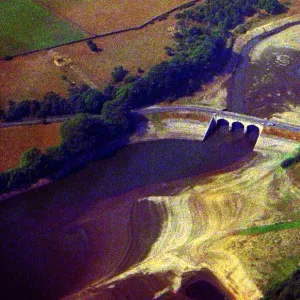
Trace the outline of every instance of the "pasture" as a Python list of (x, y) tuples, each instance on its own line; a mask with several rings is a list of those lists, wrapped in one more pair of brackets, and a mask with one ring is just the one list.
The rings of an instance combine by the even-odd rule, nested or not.
[(54, 64), (52, 55), (47, 51), (41, 51), (25, 56), (16, 57), (11, 61), (0, 61), (0, 109), (7, 107), (8, 100), (12, 99), (16, 101), (20, 101), (26, 99), (41, 99), (46, 92), (53, 91), (65, 96), (67, 93), (68, 83), (60, 78), (63, 75), (67, 76), (69, 81), (75, 81), (77, 85), (83, 83), (80, 75), (73, 70), (79, 70), (101, 88), (110, 80), (111, 72), (115, 66), (122, 65), (135, 76), (138, 66), (146, 71), (154, 65), (169, 57), (165, 53), (164, 47), (173, 44), (173, 33), (166, 30), (175, 23), (172, 15), (166, 20), (156, 22), (140, 30), (127, 32), (95, 39), (94, 42), (104, 50), (102, 52), (94, 53), (87, 47), (86, 42), (82, 42), (71, 45), (62, 46), (54, 49), (55, 53), (69, 57), (72, 61), (71, 65), (63, 67), (59, 67)]
[(118, 0), (109, 1), (103, 0), (66, 0), (62, 1), (58, 0), (40, 0), (40, 2), (47, 6), (53, 12), (77, 24), (82, 28), (89, 32), (96, 34), (107, 32), (140, 25), (148, 20), (169, 10), (177, 6), (187, 3), (187, 0), (142, 0), (144, 1)]
[(42, 7), (31, 0), (5, 0), (0, 2), (0, 57), (17, 54), (35, 49), (38, 49), (76, 40), (80, 39), (86, 36), (80, 29), (73, 27), (67, 22), (58, 18), (51, 12)]

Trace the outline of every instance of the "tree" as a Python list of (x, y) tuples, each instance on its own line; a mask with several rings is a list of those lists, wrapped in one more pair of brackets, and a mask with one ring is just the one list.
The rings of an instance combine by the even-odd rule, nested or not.
[(167, 55), (170, 56), (174, 56), (175, 52), (174, 51), (171, 47), (167, 46), (164, 48)]
[(58, 94), (54, 92), (47, 92), (40, 104), (40, 109), (38, 112), (38, 117), (42, 117), (41, 118), (49, 116), (54, 116), (66, 114), (70, 113), (71, 109), (69, 102), (68, 102)]
[(116, 67), (115, 67), (111, 74), (112, 78), (114, 82), (121, 82), (125, 77), (128, 72), (129, 71), (125, 70), (123, 66), (118, 66)]
[(106, 98), (103, 93), (96, 89), (90, 89), (86, 91), (85, 91), (81, 96), (84, 102), (84, 112), (90, 113), (93, 114), (100, 114), (102, 108), (104, 103), (106, 100)]
[(8, 184), (10, 179), (9, 172), (0, 172), (0, 194), (1, 194), (7, 190)]
[(42, 154), (41, 150), (38, 149), (34, 147), (31, 147), (21, 155), (20, 163), (20, 167), (32, 168), (35, 167), (41, 163)]
[(17, 104), (18, 103), (11, 103), (7, 112), (6, 117), (8, 121), (17, 121), (29, 116), (30, 112), (30, 102), (29, 100), (25, 100)]
[(281, 12), (283, 8), (283, 7), (278, 0), (260, 0), (259, 2), (259, 6), (260, 8), (265, 10), (270, 14), (276, 14)]
[(128, 84), (126, 83), (131, 83), (137, 80), (138, 78), (139, 80), (139, 76), (128, 75), (126, 78), (125, 76), (124, 83)]
[(30, 100), (30, 116), (32, 116), (32, 117), (36, 116), (38, 112), (40, 109), (40, 102), (36, 100), (32, 100), (31, 102)]
[(65, 149), (61, 146), (54, 146), (47, 148), (45, 152), (46, 156), (48, 156), (49, 157), (51, 161), (59, 162), (63, 162), (67, 158)]
[(116, 91), (116, 87), (113, 85), (109, 83), (107, 83), (104, 87), (103, 93), (108, 101), (109, 100), (110, 100), (115, 97)]
[(97, 52), (98, 51), (98, 47), (97, 47), (96, 43), (95, 43), (91, 40), (89, 40), (86, 42), (88, 47), (89, 47), (92, 52)]
[(101, 118), (104, 123), (109, 127), (113, 135), (118, 135), (122, 133), (127, 130), (129, 124), (128, 117), (130, 110), (128, 99), (129, 93), (129, 87), (124, 87), (118, 89), (115, 99), (111, 101), (106, 102), (103, 107), (101, 114)]
[(107, 128), (99, 117), (91, 116), (84, 114), (79, 114), (70, 120), (63, 122), (60, 128), (60, 132), (62, 144), (72, 155), (88, 151), (95, 147), (106, 144), (110, 140), (110, 136)]

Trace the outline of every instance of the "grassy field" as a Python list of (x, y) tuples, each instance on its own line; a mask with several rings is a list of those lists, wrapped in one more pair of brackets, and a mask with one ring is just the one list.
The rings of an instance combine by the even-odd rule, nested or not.
[(1, 14), (0, 23), (0, 57), (2, 57), (19, 53), (34, 49), (37, 49), (75, 40), (82, 38), (86, 35), (78, 29), (72, 27), (65, 21), (59, 19), (50, 12), (38, 5), (34, 1), (28, 0), (5, 0), (0, 2), (0, 10)]
[(67, 0), (63, 1), (57, 0), (41, 0), (41, 2), (48, 6), (50, 10), (78, 24), (87, 31), (95, 33), (101, 33), (139, 25), (154, 17), (163, 13), (179, 5), (187, 3), (187, 0), (166, 0), (162, 1), (158, 0), (142, 0), (144, 1), (118, 0), (109, 1), (101, 0), (79, 0), (75, 1)]
[(0, 128), (0, 171), (6, 170), (10, 168), (16, 167), (18, 165), (21, 154), (29, 148), (32, 147), (36, 147), (42, 150), (54, 145), (59, 144), (60, 140), (58, 131), (59, 123), (54, 123), (46, 125), (40, 125), (26, 126), (6, 128)]
[(245, 229), (238, 230), (236, 233), (236, 234), (243, 235), (250, 235), (261, 234), (274, 231), (275, 232), (283, 230), (291, 229), (300, 228), (300, 221), (296, 222), (283, 222), (274, 224), (258, 226), (253, 227)]
[[(73, 64), (92, 80), (101, 88), (109, 81), (111, 72), (115, 66), (122, 65), (134, 75), (139, 66), (146, 71), (151, 67), (156, 64), (167, 58), (164, 48), (164, 46), (173, 44), (172, 35), (174, 34), (166, 29), (173, 24), (174, 20), (171, 15), (168, 19), (148, 26), (140, 30), (96, 39), (95, 41), (99, 47), (103, 48), (103, 52), (93, 53), (87, 47), (85, 42), (75, 44), (61, 47), (54, 49), (59, 54), (69, 56), (72, 60)], [(39, 51), (41, 52), (15, 58), (11, 61), (0, 61), (0, 110), (6, 107), (9, 99), (13, 99), (19, 101), (26, 99), (41, 99), (46, 92), (53, 91), (63, 95), (67, 94), (68, 84), (60, 78), (62, 75), (66, 75), (70, 81), (74, 81), (78, 84), (83, 83), (79, 75), (74, 72), (70, 66), (62, 68), (57, 66), (53, 63), (53, 57), (46, 51)]]

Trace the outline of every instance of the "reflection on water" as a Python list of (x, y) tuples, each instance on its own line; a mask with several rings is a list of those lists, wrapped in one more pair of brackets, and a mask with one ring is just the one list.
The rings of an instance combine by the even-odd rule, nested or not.
[(245, 80), (246, 89), (245, 90), (246, 113), (260, 117), (271, 117), (273, 113), (282, 112), (288, 110), (288, 104), (299, 104), (300, 92), (299, 77), (300, 79), (300, 52), (286, 48), (281, 49), (269, 47), (263, 52), (261, 58), (256, 62), (248, 64), (246, 69)]
[(249, 154), (253, 149), (256, 132), (241, 136), (240, 132), (236, 130), (229, 132), (227, 127), (223, 127), (204, 142), (181, 140), (165, 140), (148, 142), (130, 145), (120, 150), (115, 156), (103, 161), (94, 162), (85, 169), (66, 178), (44, 187), (19, 195), (0, 204), (0, 249), (1, 269), (0, 274), (4, 284), (2, 294), (11, 296), (10, 298), (40, 298), (54, 298), (67, 293), (72, 288), (72, 284), (79, 278), (88, 258), (89, 246), (89, 240), (83, 228), (74, 227), (74, 220), (78, 218), (90, 204), (101, 200), (101, 198), (126, 192), (138, 187), (165, 182), (223, 168), (239, 160)]

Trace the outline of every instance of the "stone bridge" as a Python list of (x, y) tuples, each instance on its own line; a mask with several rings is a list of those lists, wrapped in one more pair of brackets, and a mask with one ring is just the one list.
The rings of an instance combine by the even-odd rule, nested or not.
[(218, 130), (220, 130), (226, 134), (234, 134), (241, 137), (245, 136), (249, 138), (250, 142), (255, 146), (259, 137), (262, 132), (263, 128), (263, 124), (247, 121), (243, 121), (228, 117), (214, 115), (211, 120), (203, 140), (204, 141), (211, 135)]

